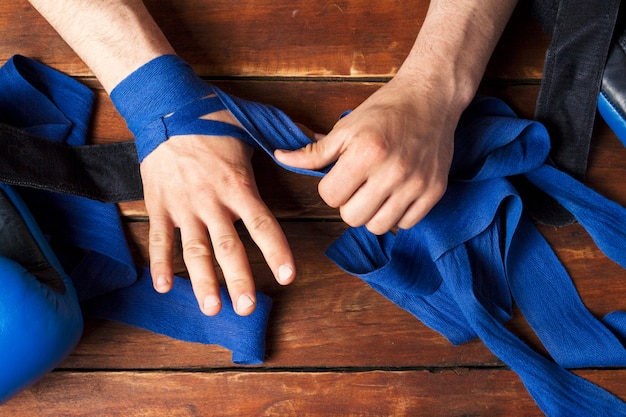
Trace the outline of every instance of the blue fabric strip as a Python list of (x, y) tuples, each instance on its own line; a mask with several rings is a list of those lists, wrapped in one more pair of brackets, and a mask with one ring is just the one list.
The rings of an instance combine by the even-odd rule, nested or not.
[[(383, 246), (373, 239), (361, 240), (373, 245), (366, 252), (384, 251), (390, 255), (378, 264), (364, 264), (361, 258), (348, 256), (356, 231), (350, 230), (327, 251), (328, 255), (347, 271), (361, 276), (376, 289), (403, 277), (390, 277), (389, 264), (394, 263), (393, 252), (401, 252), (408, 239), (428, 249), (416, 254), (418, 264), (403, 272), (406, 281), (432, 280), (435, 268), (443, 281), (438, 291), (445, 300), (441, 305), (448, 316), (446, 321), (431, 312), (441, 310), (422, 295), (411, 290), (382, 291), (385, 295), (453, 341), (465, 330), (455, 326), (468, 326), (467, 334), (475, 333), (499, 358), (516, 371), (539, 406), (547, 415), (626, 415), (626, 404), (600, 388), (568, 372), (565, 368), (597, 366), (624, 366), (626, 359), (623, 313), (612, 313), (602, 320), (593, 317), (584, 306), (563, 266), (540, 234), (524, 214), (521, 200), (507, 177), (512, 173), (522, 174), (573, 212), (607, 256), (622, 264), (626, 243), (624, 216), (626, 212), (621, 206), (607, 200), (567, 175), (537, 159), (532, 153), (548, 156), (549, 138), (541, 124), (517, 119), (503, 103), (494, 99), (480, 99), (468, 110), (457, 131), (456, 143), (461, 146), (453, 165), (452, 178), (446, 195), (424, 220), (413, 228), (387, 237)], [(552, 357), (554, 363), (532, 351), (501, 325), (511, 313), (511, 299), (515, 302)]]
[(273, 151), (277, 149), (296, 150), (312, 142), (285, 113), (275, 107), (241, 99), (227, 94), (215, 86), (210, 86), (212, 92), (221, 100), (223, 104), (234, 116), (256, 144), (273, 158), (276, 163), (286, 169), (296, 173), (320, 177), (329, 171), (331, 167), (327, 167), (318, 171), (291, 167), (281, 163), (273, 157)]
[(611, 101), (607, 95), (603, 92), (601, 92), (598, 101), (598, 110), (605, 121), (624, 145), (626, 146), (626, 116), (621, 113), (617, 107)]
[[(233, 351), (232, 361), (241, 364), (257, 364), (263, 362), (265, 354), (265, 334), (272, 302), (265, 294), (257, 293), (257, 309), (248, 317), (237, 316), (225, 296), (221, 314), (210, 318), (201, 314), (188, 280), (176, 277), (176, 286), (166, 295), (157, 294), (152, 288), (149, 270), (135, 266), (125, 238), (121, 221), (115, 205), (102, 203), (80, 197), (22, 188), (20, 192), (64, 264), (74, 283), (84, 310), (92, 316), (109, 319), (144, 328), (178, 339), (222, 346)], [(14, 125), (50, 140), (78, 145), (85, 144), (93, 97), (90, 90), (68, 77), (25, 57), (15, 56), (0, 69), (0, 115), (5, 123)]]
[(223, 109), (220, 101), (211, 96), (211, 88), (196, 75), (190, 65), (175, 55), (163, 55), (152, 60), (133, 72), (113, 89), (110, 96), (115, 106), (126, 121), (129, 128), (134, 135), (140, 162), (163, 142), (172, 136), (190, 134), (225, 135), (232, 136), (249, 143), (254, 144), (243, 131), (237, 127), (223, 123), (198, 119), (203, 115)]

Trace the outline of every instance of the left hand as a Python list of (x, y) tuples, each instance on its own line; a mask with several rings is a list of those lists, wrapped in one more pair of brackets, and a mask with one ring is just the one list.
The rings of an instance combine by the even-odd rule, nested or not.
[[(233, 305), (237, 314), (244, 316), (251, 314), (256, 306), (256, 295), (252, 272), (245, 249), (234, 225), (237, 220), (241, 220), (260, 249), (279, 283), (285, 285), (293, 281), (295, 274), (293, 255), (281, 227), (259, 195), (251, 165), (252, 148), (238, 139), (221, 136), (186, 135), (172, 137), (158, 146), (141, 164), (145, 201), (150, 219), (149, 244), (150, 265), (156, 291), (167, 293), (173, 285), (172, 249), (174, 242), (174, 227), (180, 228), (183, 257), (201, 312), (211, 316), (218, 314), (222, 305), (217, 274), (214, 268), (213, 253), (222, 270)], [(217, 112), (206, 117), (214, 119), (219, 116)], [(231, 115), (225, 121), (234, 121)]]

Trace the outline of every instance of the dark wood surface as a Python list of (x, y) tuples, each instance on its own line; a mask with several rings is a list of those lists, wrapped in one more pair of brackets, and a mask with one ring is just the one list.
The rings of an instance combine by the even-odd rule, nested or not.
[[(452, 415), (497, 416), (542, 415), (518, 378), (478, 340), (456, 347), (356, 278), (344, 273), (322, 254), (345, 229), (335, 210), (327, 207), (316, 193), (317, 180), (284, 172), (263, 155), (255, 155), (254, 164), (261, 194), (283, 226), (297, 260), (298, 280), (286, 288), (275, 283), (257, 248), (241, 230), (258, 287), (275, 301), (267, 336), (267, 357), (264, 365), (247, 367), (233, 366), (229, 352), (220, 347), (181, 342), (123, 325), (99, 320), (88, 320), (82, 340), (72, 355), (38, 383), (0, 407), (0, 415), (15, 416), (101, 415), (118, 416), (415, 416)], [(317, 131), (328, 132), (342, 111), (356, 106), (394, 74), (410, 48), (426, 12), (428, 1), (292, 1), (260, 0), (236, 2), (221, 0), (176, 2), (151, 0), (146, 3), (180, 54), (206, 79), (241, 97), (273, 104), (285, 110), (291, 117)], [(133, 139), (92, 74), (25, 0), (0, 5), (0, 62), (17, 53), (32, 57), (71, 75), (93, 88), (98, 98), (90, 139), (96, 144)], [(488, 68), (481, 91), (504, 98), (521, 117), (532, 117), (538, 91), (547, 40), (525, 10), (519, 9), (507, 29)], [(562, 228), (540, 228), (566, 267), (588, 308), (598, 316), (626, 307), (626, 272), (605, 258), (579, 225)], [(626, 150), (600, 119), (594, 133), (587, 184), (624, 205), (626, 200)], [(138, 263), (147, 264), (147, 219), (143, 202), (119, 204), (129, 239)], [(589, 369), (576, 372), (626, 400), (625, 369)], [(518, 313), (507, 326), (537, 350), (542, 347)], [(179, 252), (175, 261), (177, 274), (186, 274)]]

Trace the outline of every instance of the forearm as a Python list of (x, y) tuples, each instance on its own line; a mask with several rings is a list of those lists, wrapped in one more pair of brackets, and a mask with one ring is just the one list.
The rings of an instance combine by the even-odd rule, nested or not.
[(426, 18), (409, 55), (399, 70), (395, 78), (409, 85), (416, 83), (430, 85), (438, 90), (431, 92), (449, 101), (458, 113), (462, 112), (474, 96), (491, 55), (517, 3), (517, 0), (432, 0)]
[(157, 56), (174, 53), (173, 49), (140, 0), (28, 0), (39, 11), (95, 74), (107, 92), (111, 91), (118, 83), (135, 70)]

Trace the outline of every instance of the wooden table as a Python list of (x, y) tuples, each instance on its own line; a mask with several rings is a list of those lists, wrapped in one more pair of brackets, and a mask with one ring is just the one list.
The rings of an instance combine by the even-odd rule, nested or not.
[[(57, 369), (0, 408), (2, 416), (57, 416), (61, 415), (126, 416), (393, 416), (442, 415), (503, 416), (542, 415), (518, 378), (478, 340), (456, 347), (356, 278), (342, 272), (322, 253), (346, 228), (335, 210), (328, 208), (317, 195), (317, 180), (287, 173), (260, 154), (253, 157), (260, 193), (282, 224), (297, 259), (298, 280), (286, 288), (276, 285), (258, 250), (241, 229), (259, 288), (275, 300), (267, 337), (267, 357), (263, 366), (233, 366), (229, 352), (219, 347), (185, 343), (115, 323), (89, 319), (80, 346)], [(409, 50), (425, 16), (428, 2), (419, 0), (289, 1), (167, 1), (149, 0), (147, 5), (180, 55), (207, 80), (240, 97), (273, 104), (316, 131), (328, 131), (342, 111), (353, 108), (395, 74)], [(95, 144), (133, 139), (91, 72), (25, 0), (1, 2), (0, 13), (0, 62), (17, 53), (35, 58), (82, 81), (95, 90), (98, 98), (91, 138)], [(504, 98), (521, 117), (532, 117), (541, 77), (547, 39), (522, 7), (516, 12), (491, 61), (481, 91)], [(626, 307), (626, 272), (604, 257), (579, 225), (558, 229), (540, 228), (567, 268), (589, 309), (598, 316)], [(598, 119), (591, 152), (587, 185), (624, 205), (626, 201), (626, 151), (603, 121)], [(119, 204), (138, 263), (147, 264), (147, 218), (143, 202)], [(626, 369), (588, 369), (575, 371), (626, 400)], [(540, 351), (539, 343), (518, 313), (507, 326)], [(186, 272), (179, 252), (175, 263), (179, 275)]]

